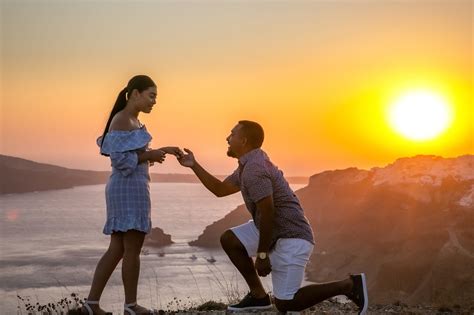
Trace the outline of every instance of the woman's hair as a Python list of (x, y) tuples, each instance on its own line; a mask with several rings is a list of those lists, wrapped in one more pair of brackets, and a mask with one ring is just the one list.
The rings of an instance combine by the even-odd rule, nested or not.
[(127, 94), (130, 95), (134, 89), (138, 90), (138, 92), (142, 92), (147, 89), (151, 87), (156, 87), (156, 85), (151, 78), (145, 75), (137, 75), (130, 79), (126, 87), (119, 93), (109, 117), (102, 136), (101, 141), (101, 146), (102, 148), (103, 141), (107, 133), (113, 118), (118, 112), (122, 110), (126, 107), (128, 98), (127, 99)]

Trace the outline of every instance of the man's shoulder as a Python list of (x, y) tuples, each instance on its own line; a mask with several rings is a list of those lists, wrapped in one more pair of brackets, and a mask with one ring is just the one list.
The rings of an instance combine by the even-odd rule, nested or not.
[(268, 165), (266, 161), (262, 161), (256, 160), (254, 161), (250, 161), (245, 164), (244, 169), (241, 175), (242, 179), (247, 180), (253, 180), (267, 178), (271, 179), (273, 178), (272, 174), (273, 174), (271, 166)]
[(266, 166), (266, 162), (263, 160), (257, 159), (253, 159), (255, 160), (251, 160), (246, 163), (245, 162), (244, 171), (245, 173), (254, 172), (261, 172), (265, 170)]

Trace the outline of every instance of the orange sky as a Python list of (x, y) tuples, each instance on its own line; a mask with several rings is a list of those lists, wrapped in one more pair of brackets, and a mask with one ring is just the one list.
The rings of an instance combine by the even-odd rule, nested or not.
[[(474, 153), (473, 68), (473, 1), (398, 1), (352, 0), (348, 1), (229, 2), (107, 1), (77, 1), (71, 4), (59, 1), (1, 1), (2, 54), (1, 59), (1, 153), (73, 168), (109, 170), (109, 161), (99, 155), (95, 140), (102, 130), (117, 94), (134, 74), (149, 74), (158, 84), (158, 105), (151, 114), (140, 117), (154, 137), (153, 146), (175, 145), (191, 148), (201, 163), (213, 173), (224, 174), (231, 172), (237, 163), (226, 156), (225, 137), (239, 119), (257, 120), (267, 132), (264, 147), (274, 162), (289, 175), (310, 175), (323, 170), (355, 166), (365, 168), (384, 165), (399, 157), (421, 154), (434, 154), (448, 157)], [(447, 131), (433, 141), (415, 142), (401, 137), (389, 127), (385, 113), (390, 102), (401, 93), (421, 87), (440, 93), (448, 99), (454, 113), (454, 121)], [(170, 156), (164, 165), (153, 167), (152, 172), (186, 172)]]

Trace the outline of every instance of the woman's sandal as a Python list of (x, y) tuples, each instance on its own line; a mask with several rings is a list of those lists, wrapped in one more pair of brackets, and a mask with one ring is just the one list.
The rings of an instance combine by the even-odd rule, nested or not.
[[(126, 304), (124, 304), (124, 311), (124, 315), (134, 315), (145, 314), (150, 315), (159, 314), (154, 310), (148, 310), (148, 312), (146, 313), (137, 313), (129, 307), (134, 307), (138, 304), (135, 302), (134, 303)], [(128, 312), (128, 314), (126, 313), (125, 312)]]
[[(93, 311), (90, 306), (91, 305), (98, 305), (99, 303), (99, 301), (92, 301), (86, 300), (83, 305), (81, 309), (81, 314), (84, 315), (95, 315)], [(114, 315), (110, 312), (105, 312), (106, 315)]]

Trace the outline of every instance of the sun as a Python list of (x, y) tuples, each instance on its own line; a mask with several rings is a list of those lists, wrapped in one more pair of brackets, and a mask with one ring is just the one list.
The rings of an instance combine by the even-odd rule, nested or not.
[(389, 122), (393, 129), (405, 137), (417, 141), (431, 140), (439, 135), (448, 128), (451, 122), (451, 108), (442, 96), (434, 92), (425, 90), (417, 90), (405, 93), (391, 104), (388, 113)]

